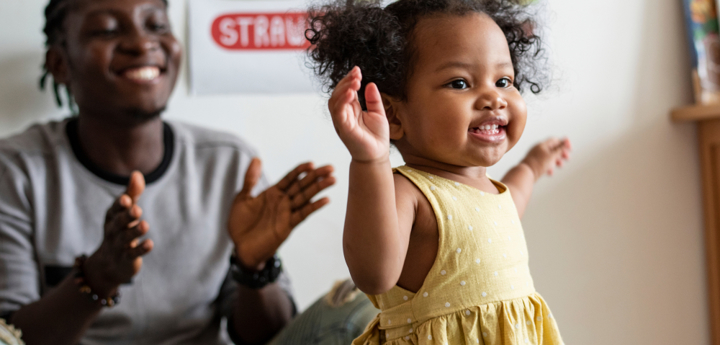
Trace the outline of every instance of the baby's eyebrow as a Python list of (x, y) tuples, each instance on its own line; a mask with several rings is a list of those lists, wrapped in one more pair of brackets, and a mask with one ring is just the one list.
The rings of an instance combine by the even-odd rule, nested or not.
[[(455, 68), (466, 69), (471, 69), (473, 66), (473, 64), (459, 61), (450, 61), (443, 64), (436, 68), (435, 73), (445, 69)], [(495, 67), (498, 68), (502, 68), (513, 67), (512, 62), (504, 61), (496, 64)]]
[(471, 64), (458, 61), (450, 61), (448, 62), (443, 64), (438, 67), (435, 71), (436, 72), (446, 69), (452, 68), (456, 68), (467, 69), (471, 68)]

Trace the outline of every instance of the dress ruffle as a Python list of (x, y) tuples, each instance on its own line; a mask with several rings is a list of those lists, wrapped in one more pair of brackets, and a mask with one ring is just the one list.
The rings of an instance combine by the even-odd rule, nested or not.
[[(379, 325), (379, 315), (367, 328), (363, 335), (355, 340), (352, 345), (432, 345), (440, 344), (445, 345), (468, 344), (504, 345), (527, 344), (537, 345), (544, 344), (563, 344), (562, 340), (555, 321), (547, 305), (540, 295), (536, 293), (525, 297), (510, 300), (494, 302), (469, 308), (433, 318), (417, 325), (408, 331), (404, 328), (380, 330)], [(401, 329), (404, 334), (397, 334)]]

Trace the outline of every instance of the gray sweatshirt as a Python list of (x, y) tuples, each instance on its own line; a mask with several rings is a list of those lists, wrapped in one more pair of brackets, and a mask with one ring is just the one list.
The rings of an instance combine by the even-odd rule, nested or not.
[[(151, 230), (146, 236), (154, 241), (154, 249), (144, 257), (142, 268), (131, 284), (120, 286), (121, 301), (116, 307), (104, 309), (81, 341), (82, 344), (222, 344), (227, 342), (222, 320), (233, 309), (235, 285), (228, 277), (229, 259), (233, 246), (226, 229), (229, 208), (236, 193), (241, 189), (245, 171), (255, 152), (236, 136), (170, 121), (164, 128), (165, 152), (162, 164), (146, 177), (147, 187), (139, 202)], [(0, 141), (0, 317), (40, 298), (67, 276), (77, 255), (94, 253), (103, 239), (103, 224), (106, 211), (118, 196), (124, 192), (127, 178), (110, 174), (94, 166), (85, 156), (77, 139), (77, 120), (67, 120), (32, 127), (19, 135)], [(255, 191), (267, 189), (267, 181), (263, 178)], [(288, 279), (281, 279), (283, 286), (289, 291)]]

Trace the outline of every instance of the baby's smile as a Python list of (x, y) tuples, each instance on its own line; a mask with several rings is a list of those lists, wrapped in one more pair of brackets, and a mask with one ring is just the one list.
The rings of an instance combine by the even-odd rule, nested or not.
[(504, 141), (506, 137), (508, 121), (505, 117), (495, 117), (490, 119), (484, 120), (480, 123), (476, 125), (471, 125), (468, 131), (472, 137), (484, 142), (497, 143)]

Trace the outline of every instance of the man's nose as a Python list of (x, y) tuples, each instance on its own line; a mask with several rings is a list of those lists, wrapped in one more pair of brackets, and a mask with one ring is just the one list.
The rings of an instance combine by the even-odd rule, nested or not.
[(152, 35), (148, 35), (143, 32), (139, 30), (134, 30), (125, 36), (121, 42), (120, 47), (121, 50), (135, 55), (142, 55), (151, 51), (158, 49), (160, 44), (158, 40), (154, 37)]

